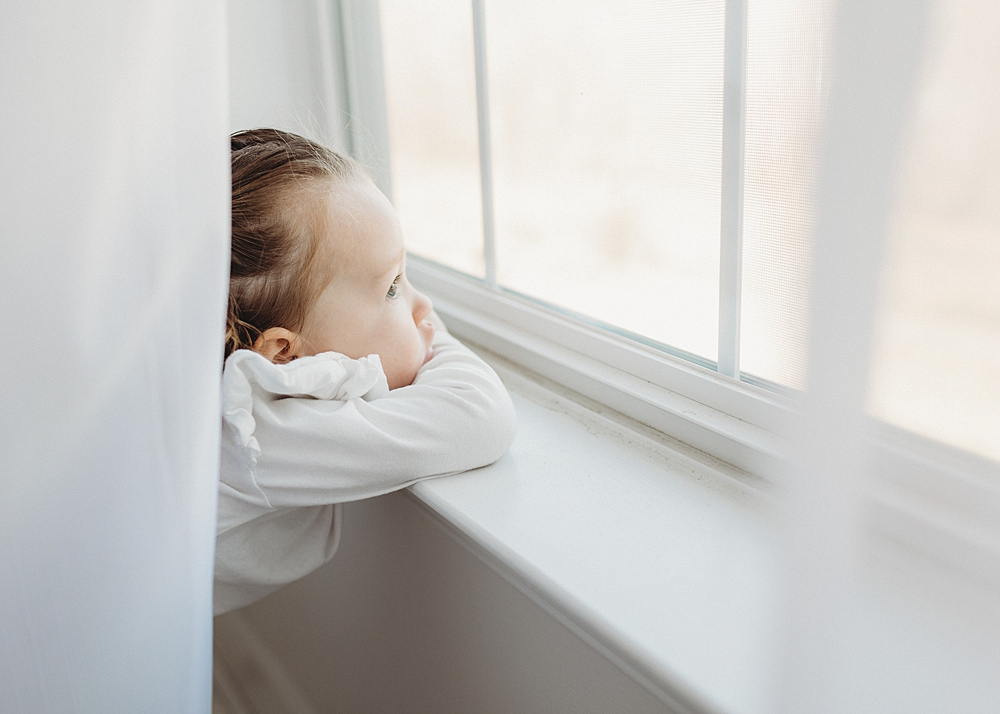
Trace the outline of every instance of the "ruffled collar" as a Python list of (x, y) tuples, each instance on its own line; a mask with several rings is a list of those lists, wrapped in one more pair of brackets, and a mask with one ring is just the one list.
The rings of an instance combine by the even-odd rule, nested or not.
[(237, 444), (248, 449), (253, 463), (260, 454), (259, 444), (253, 434), (256, 425), (253, 415), (253, 384), (275, 397), (294, 397), (341, 401), (359, 398), (369, 401), (389, 395), (389, 389), (378, 355), (374, 354), (358, 359), (352, 359), (341, 354), (332, 352), (301, 358), (285, 364), (274, 364), (258, 353), (248, 350), (237, 350), (226, 360), (222, 380), (222, 402), (223, 418), (234, 428)]

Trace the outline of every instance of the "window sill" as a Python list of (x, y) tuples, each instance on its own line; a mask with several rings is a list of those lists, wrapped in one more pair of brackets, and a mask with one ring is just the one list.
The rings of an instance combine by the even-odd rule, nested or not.
[(473, 473), (419, 483), (409, 489), (446, 527), (497, 572), (677, 711), (767, 712), (766, 682), (770, 682), (776, 597), (775, 544), (762, 515), (763, 499), (735, 479), (637, 432), (629, 434), (609, 419), (525, 378), (508, 364), (486, 355), (511, 390), (519, 420), (518, 435), (509, 453), (494, 465)]
[[(487, 288), (482, 282), (411, 255), (408, 271), (413, 281), (433, 298), (438, 311), (459, 338), (478, 344), (523, 369), (584, 407), (583, 411), (612, 418), (675, 452), (684, 454), (748, 491), (766, 495), (779, 490), (778, 476), (791, 477), (789, 465), (798, 395), (774, 393), (718, 373), (505, 291)], [(865, 502), (867, 524), (881, 537), (938, 560), (965, 576), (1000, 590), (1000, 469), (998, 464), (875, 421), (870, 426), (873, 477)]]
[[(720, 462), (595, 405), (583, 405), (503, 359), (483, 352), (511, 390), (519, 416), (519, 433), (509, 453), (496, 464), (473, 473), (416, 484), (409, 492), (440, 524), (494, 570), (675, 711), (749, 713), (774, 711), (783, 617), (781, 540), (768, 490)], [(991, 711), (1000, 697), (1000, 683), (992, 674), (1000, 663), (1000, 638), (982, 636), (981, 616), (994, 602), (974, 601), (977, 590), (945, 580), (920, 557), (889, 546), (873, 551), (852, 598), (850, 686), (842, 686), (840, 711)]]

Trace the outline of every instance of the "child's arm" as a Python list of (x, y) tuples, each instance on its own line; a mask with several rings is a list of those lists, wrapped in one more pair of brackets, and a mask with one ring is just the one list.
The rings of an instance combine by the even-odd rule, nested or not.
[(255, 405), (253, 416), (260, 450), (252, 477), (271, 508), (320, 505), (359, 499), (398, 489), (423, 478), (472, 469), (493, 462), (507, 450), (515, 433), (515, 415), (507, 392), (491, 368), (443, 330), (434, 340), (434, 356), (420, 371), (413, 383), (372, 401), (356, 398), (344, 401), (287, 397)]

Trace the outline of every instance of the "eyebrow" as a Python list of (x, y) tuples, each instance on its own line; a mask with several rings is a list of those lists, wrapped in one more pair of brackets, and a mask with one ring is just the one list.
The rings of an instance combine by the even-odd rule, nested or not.
[(389, 265), (380, 275), (385, 275), (392, 271), (396, 270), (399, 265), (403, 259), (405, 255), (405, 248), (403, 248), (395, 257)]

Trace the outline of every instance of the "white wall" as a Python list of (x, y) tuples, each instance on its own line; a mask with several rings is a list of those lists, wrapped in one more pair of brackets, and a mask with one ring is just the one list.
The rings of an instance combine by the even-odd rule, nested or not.
[(345, 44), (378, 43), (379, 28), (378, 3), (365, 0), (234, 0), (229, 3), (230, 121), (232, 131), (258, 127), (271, 127), (292, 131), (354, 156), (365, 166), (382, 192), (392, 198), (389, 162), (385, 149), (389, 144), (384, 95), (380, 47), (361, 54), (348, 64)]
[(348, 120), (347, 98), (341, 69), (343, 52), (339, 42), (339, 14), (337, 3), (312, 0), (233, 0), (229, 5), (230, 122), (231, 131), (261, 127), (272, 127), (294, 132), (322, 142), (341, 152), (349, 149), (344, 128)]
[(248, 626), (277, 658), (317, 712), (361, 714), (457, 714), (526, 713), (552, 714), (667, 713), (664, 705), (499, 576), (442, 529), (404, 492), (346, 505), (342, 546), (331, 564), (248, 608), (215, 618), (217, 638)]

